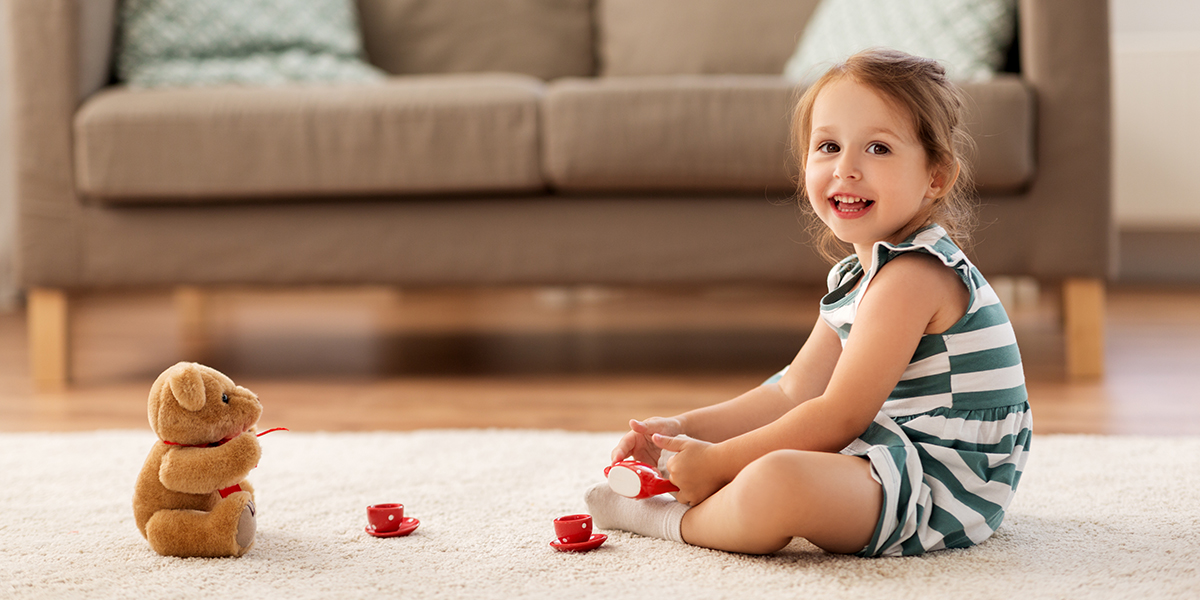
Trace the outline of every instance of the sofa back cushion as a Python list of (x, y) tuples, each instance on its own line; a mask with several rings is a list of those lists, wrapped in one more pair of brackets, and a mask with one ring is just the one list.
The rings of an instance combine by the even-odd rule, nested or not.
[(781, 74), (785, 64), (796, 48), (807, 21), (819, 0), (597, 0), (597, 25), (599, 45), (600, 74), (606, 76), (667, 75), (676, 74)]
[[(660, 76), (563, 79), (549, 84), (541, 107), (542, 159), (547, 180), (556, 190), (576, 192), (678, 192), (682, 191), (762, 193), (766, 190), (794, 190), (797, 172), (789, 147), (790, 118), (796, 99), (796, 86), (781, 76), (747, 75), (701, 76)], [(968, 132), (974, 140), (973, 169), (978, 190), (984, 195), (1020, 193), (1033, 179), (1036, 166), (1034, 162), (1036, 99), (1032, 89), (1016, 75), (1004, 75), (983, 83), (966, 84)]]
[(547, 80), (567, 76), (592, 76), (595, 70), (591, 0), (358, 0), (365, 49), (369, 60), (391, 74), (419, 74), (473, 72), (503, 72), (527, 74)]
[(360, 82), (381, 80), (384, 74), (362, 61), (362, 44), (353, 0), (124, 0), (118, 11), (116, 66), (118, 78), (132, 87), (167, 87), (233, 84), (276, 85), (292, 82)]
[(862, 50), (882, 46), (938, 60), (947, 70), (947, 75), (954, 81), (987, 81), (1005, 66), (1005, 60), (1015, 32), (1016, 0), (906, 0), (902, 2), (880, 2), (876, 0), (825, 0), (810, 21), (796, 53), (785, 66), (785, 76), (795, 81), (813, 83), (834, 64)]

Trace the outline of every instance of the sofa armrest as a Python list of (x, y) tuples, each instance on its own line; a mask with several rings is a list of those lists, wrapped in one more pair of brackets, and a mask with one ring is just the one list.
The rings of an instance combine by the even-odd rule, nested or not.
[(116, 25), (117, 0), (77, 0), (79, 15), (78, 27), (79, 47), (79, 86), (78, 95), (81, 101), (107, 85), (110, 81)]
[(79, 43), (78, 34), (79, 8), (76, 0), (10, 0), (5, 3), (9, 13), (11, 70), (12, 134), (14, 153), (14, 187), (17, 210), (18, 279), (24, 287), (37, 286), (55, 287), (76, 284), (80, 275), (79, 254), (79, 202), (74, 189), (72, 150), (72, 119), (79, 100)]
[(1030, 190), (1030, 200), (1037, 208), (1038, 217), (1033, 223), (1031, 273), (1047, 277), (1109, 277), (1114, 235), (1112, 210), (1110, 29), (1107, 0), (1021, 0), (1019, 7), (1022, 73), (1034, 88), (1037, 98), (1037, 176)]

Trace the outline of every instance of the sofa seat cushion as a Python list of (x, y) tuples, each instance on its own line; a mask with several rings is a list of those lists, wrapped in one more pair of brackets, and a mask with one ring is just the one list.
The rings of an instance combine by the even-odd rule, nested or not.
[(451, 75), (393, 78), (377, 85), (135, 90), (115, 88), (94, 95), (76, 114), (76, 185), (81, 193), (105, 201), (142, 201), (256, 198), (276, 196), (530, 191), (544, 188), (539, 166), (538, 111), (544, 83), (528, 75)]
[[(796, 175), (789, 147), (790, 119), (799, 93), (784, 77), (744, 75), (708, 76), (685, 75), (561, 80), (549, 85), (544, 104), (543, 128), (546, 175), (554, 189), (573, 191), (753, 191), (793, 189)], [(1027, 185), (1034, 173), (1034, 97), (1029, 88), (1016, 77), (1004, 76), (989, 82), (966, 85), (969, 130), (976, 144), (974, 171), (981, 193), (1012, 191)]]

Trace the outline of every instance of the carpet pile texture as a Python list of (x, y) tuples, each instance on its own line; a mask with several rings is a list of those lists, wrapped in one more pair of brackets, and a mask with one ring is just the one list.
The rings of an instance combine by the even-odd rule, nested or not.
[[(258, 490), (257, 545), (241, 559), (182, 559), (158, 556), (138, 534), (130, 507), (136, 473), (155, 439), (148, 430), (75, 433), (0, 434), (0, 598), (52, 598), (486, 598), (545, 597), (606, 600), (641, 597), (702, 598), (1197, 598), (1200, 590), (1200, 437), (1035, 436), (1031, 459), (1007, 519), (993, 538), (977, 547), (906, 558), (865, 559), (827, 554), (799, 539), (770, 557), (729, 554), (614, 531), (598, 550), (577, 554), (552, 550), (554, 517), (586, 511), (582, 491), (603, 479), (602, 469), (618, 434), (509, 430), (462, 430), (395, 433), (275, 433), (260, 439), (264, 457), (250, 478)], [(400, 501), (422, 525), (409, 537), (378, 539), (364, 533), (366, 505)]]

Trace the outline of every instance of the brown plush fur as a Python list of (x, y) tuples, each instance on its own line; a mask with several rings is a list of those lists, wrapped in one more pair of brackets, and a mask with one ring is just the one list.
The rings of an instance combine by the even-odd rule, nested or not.
[[(254, 544), (255, 512), (253, 490), (245, 478), (259, 462), (260, 448), (254, 429), (262, 410), (257, 396), (214, 369), (195, 363), (180, 362), (164, 371), (153, 384), (148, 398), (148, 414), (150, 425), (160, 439), (150, 451), (136, 484), (133, 505), (137, 526), (155, 551), (163, 555), (186, 557), (242, 556)], [(242, 489), (222, 498), (219, 491), (236, 485)]]

